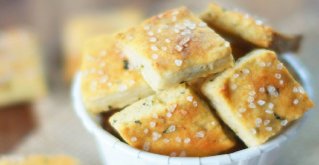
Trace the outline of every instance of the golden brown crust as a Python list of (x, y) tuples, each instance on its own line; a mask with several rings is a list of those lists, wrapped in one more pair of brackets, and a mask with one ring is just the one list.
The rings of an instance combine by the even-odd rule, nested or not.
[[(218, 72), (233, 65), (233, 62), (231, 54), (231, 49), (228, 43), (212, 30), (206, 26), (206, 24), (196, 17), (185, 7), (180, 7), (182, 8), (173, 9), (153, 17), (143, 22), (142, 24), (130, 29), (127, 31), (118, 35), (119, 39), (127, 50), (129, 59), (141, 67), (142, 75), (152, 88), (156, 90), (163, 89), (194, 78)], [(152, 82), (156, 74), (158, 84)], [(215, 65), (213, 67), (209, 65)]]
[(121, 108), (139, 99), (151, 94), (152, 92), (136, 69), (131, 67), (125, 55), (118, 46), (113, 36), (107, 35), (102, 35), (89, 42), (84, 50), (84, 56), (81, 71), (82, 71), (81, 84), (81, 88), (84, 104), (86, 105), (87, 109), (94, 113), (108, 110), (116, 108)]
[(214, 3), (211, 3), (207, 11), (202, 14), (201, 18), (211, 26), (214, 28), (222, 29), (224, 31), (232, 34), (237, 35), (250, 42), (256, 45), (263, 47), (268, 47), (272, 40), (272, 36), (273, 30), (269, 27), (264, 25), (259, 21), (257, 21), (248, 15), (243, 14), (238, 12), (227, 10), (221, 7)]
[(212, 82), (209, 81), (204, 84), (202, 91), (210, 100), (222, 118), (238, 135), (248, 146), (255, 146), (263, 143), (273, 136), (278, 134), (293, 121), (299, 119), (313, 104), (299, 84), (294, 79), (283, 65), (277, 58), (274, 52), (267, 50), (257, 50), (252, 52), (238, 62), (235, 67), (228, 70), (223, 73)]
[(226, 133), (214, 115), (210, 111), (207, 105), (189, 89), (183, 85), (163, 91), (155, 95), (146, 98), (128, 107), (120, 112), (113, 115), (110, 119), (111, 124), (119, 133), (124, 140), (130, 145), (136, 148), (159, 154), (174, 156), (207, 156), (214, 155), (228, 151), (234, 148), (236, 143), (232, 136)]
[(43, 68), (41, 58), (41, 54), (39, 46), (35, 36), (29, 31), (25, 29), (21, 28), (4, 29), (0, 36), (0, 107), (19, 103), (24, 102), (31, 102), (46, 95), (47, 91), (45, 81)]
[[(287, 35), (281, 34), (277, 32), (269, 26), (265, 25), (260, 21), (253, 18), (247, 14), (225, 9), (226, 8), (221, 7), (214, 3), (211, 3), (208, 8), (205, 12), (201, 14), (201, 18), (211, 27), (230, 42), (235, 51), (234, 53), (235, 57), (240, 57), (245, 54), (252, 50), (252, 48), (260, 47), (261, 48), (268, 48), (280, 53), (292, 51), (295, 52), (299, 50), (301, 39), (301, 35)], [(244, 44), (244, 48), (242, 47)]]

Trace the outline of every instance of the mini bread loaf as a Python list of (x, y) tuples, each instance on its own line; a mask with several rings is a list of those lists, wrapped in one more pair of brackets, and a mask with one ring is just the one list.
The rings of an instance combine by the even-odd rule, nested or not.
[(188, 156), (199, 157), (220, 154), (231, 150), (236, 146), (236, 142), (233, 137), (232, 134), (223, 128), (218, 120), (212, 113), (207, 105), (191, 90), (183, 84), (176, 87), (165, 90), (141, 100), (129, 106), (123, 110), (113, 115), (109, 120), (111, 124), (124, 140), (126, 142), (133, 147), (154, 153), (172, 156), (179, 156), (183, 157)]
[(47, 91), (43, 68), (41, 58), (42, 55), (39, 46), (38, 42), (35, 35), (31, 32), (21, 27), (15, 27), (17, 28), (4, 29), (0, 34), (0, 107), (6, 107), (11, 105), (15, 105), (21, 103), (32, 102), (46, 95)]
[(118, 109), (136, 101), (153, 93), (138, 71), (131, 67), (125, 55), (118, 46), (113, 36), (105, 35), (101, 35), (88, 43), (84, 50), (84, 57), (81, 69), (82, 74), (81, 77), (81, 90), (84, 104), (89, 111), (93, 113), (98, 113), (103, 111), (107, 111), (111, 109)]
[(233, 59), (231, 52), (230, 44), (222, 38), (198, 18), (193, 15), (186, 7), (173, 9), (153, 17), (145, 21), (141, 24), (119, 34), (118, 37), (130, 61), (136, 66), (140, 68), (143, 77), (153, 90), (159, 91), (177, 85), (182, 82), (191, 80), (200, 77), (219, 72), (233, 65)]
[(139, 10), (132, 8), (119, 8), (121, 9), (102, 11), (104, 12), (94, 12), (77, 15), (73, 17), (68, 19), (65, 23), (63, 29), (63, 34), (62, 38), (64, 58), (64, 77), (67, 83), (71, 82), (75, 73), (80, 69), (82, 59), (81, 52), (83, 47), (90, 39), (96, 36), (106, 34), (112, 34), (128, 27), (136, 24), (140, 22), (143, 18), (143, 13)]
[(48, 156), (40, 155), (30, 155), (32, 156), (21, 157), (23, 158), (19, 157), (15, 158), (16, 157), (6, 157), (0, 158), (0, 165), (78, 165), (80, 164), (78, 161), (71, 157), (63, 155)]
[(295, 81), (283, 64), (278, 60), (276, 54), (272, 51), (260, 49), (250, 53), (238, 61), (233, 68), (227, 70), (212, 81), (207, 81), (203, 86), (202, 91), (208, 98), (216, 109), (219, 115), (222, 119), (243, 141), (248, 147), (256, 146), (265, 142), (270, 138), (278, 134), (295, 120), (299, 119), (307, 110), (313, 106), (312, 102), (308, 97), (299, 83)]
[[(202, 20), (228, 40), (234, 46), (239, 50), (242, 45), (248, 45), (244, 42), (248, 42), (254, 45), (255, 47), (268, 48), (280, 53), (290, 51), (297, 51), (299, 48), (301, 37), (300, 35), (285, 35), (277, 32), (272, 28), (268, 26), (263, 24), (262, 21), (253, 18), (247, 14), (239, 12), (226, 9), (214, 3), (211, 3), (206, 11), (201, 14)], [(237, 40), (240, 38), (241, 40)]]

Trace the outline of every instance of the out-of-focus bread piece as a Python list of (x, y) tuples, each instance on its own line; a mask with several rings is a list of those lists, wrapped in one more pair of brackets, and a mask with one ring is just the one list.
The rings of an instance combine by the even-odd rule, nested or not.
[(217, 154), (224, 153), (231, 150), (236, 146), (236, 142), (233, 137), (232, 134), (223, 128), (217, 119), (211, 112), (209, 108), (196, 94), (183, 84), (176, 87), (168, 89), (139, 101), (119, 112), (114, 114), (109, 120), (111, 124), (124, 140), (133, 147), (154, 153), (172, 156), (179, 156), (183, 157), (188, 156), (192, 157), (216, 155)]
[[(242, 45), (254, 44), (249, 47), (255, 47), (268, 48), (273, 50), (279, 53), (290, 51), (297, 51), (300, 45), (301, 37), (300, 35), (287, 35), (276, 32), (273, 28), (264, 24), (259, 20), (257, 20), (247, 14), (231, 10), (226, 9), (214, 3), (211, 3), (206, 11), (201, 14), (201, 18), (211, 27), (219, 33), (228, 40), (229, 40), (232, 46), (235, 46), (237, 51), (239, 51)], [(237, 56), (243, 55), (243, 53), (237, 52), (239, 53)], [(249, 51), (253, 49), (248, 49)], [(236, 55), (236, 51), (234, 54)], [(247, 46), (244, 47), (247, 48)]]
[(224, 122), (243, 140), (246, 145), (250, 147), (259, 145), (265, 142), (270, 138), (278, 134), (291, 123), (303, 116), (306, 111), (314, 105), (298, 82), (296, 82), (286, 68), (277, 58), (276, 54), (272, 51), (260, 49), (250, 53), (238, 61), (233, 68), (227, 70), (217, 77), (212, 81), (208, 81), (203, 85), (202, 92), (206, 95), (213, 105)]
[(22, 157), (16, 156), (18, 157), (0, 157), (0, 165), (79, 165), (80, 163), (78, 161), (71, 157), (63, 155), (50, 156), (38, 155), (32, 155), (30, 156)]
[(156, 91), (162, 90), (176, 85), (182, 82), (191, 80), (200, 77), (219, 72), (233, 65), (233, 58), (231, 54), (231, 49), (229, 43), (222, 38), (186, 8), (182, 7), (171, 10), (150, 18), (141, 24), (130, 29), (118, 35), (119, 40), (120, 40), (129, 59), (135, 66), (139, 67), (146, 82)]
[(0, 107), (2, 107), (23, 102), (30, 102), (39, 98), (46, 94), (46, 87), (42, 65), (41, 60), (41, 54), (39, 48), (39, 44), (32, 33), (24, 29), (20, 28), (12, 28), (3, 30), (0, 34)]
[(123, 9), (119, 9), (115, 11), (89, 13), (85, 15), (79, 15), (75, 17), (69, 19), (66, 23), (63, 30), (64, 66), (64, 75), (67, 82), (71, 81), (73, 76), (80, 67), (81, 57), (81, 52), (82, 48), (89, 39), (102, 34), (111, 34), (129, 27), (134, 25), (138, 23), (142, 20), (143, 16), (142, 12), (137, 9), (129, 8), (125, 8)]
[(81, 88), (84, 104), (88, 110), (94, 113), (98, 113), (104, 111), (108, 111), (112, 109), (119, 109), (147, 96), (151, 95), (153, 92), (136, 69), (132, 68), (126, 56), (118, 46), (116, 41), (113, 36), (107, 35), (102, 35), (97, 37), (88, 43), (85, 47), (83, 60), (81, 70), (82, 75), (81, 80)]

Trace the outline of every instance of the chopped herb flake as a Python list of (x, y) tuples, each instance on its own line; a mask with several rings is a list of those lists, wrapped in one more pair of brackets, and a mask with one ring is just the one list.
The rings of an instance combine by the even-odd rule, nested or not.
[(135, 120), (134, 123), (138, 124), (142, 124), (143, 123), (139, 120)]
[(123, 60), (123, 66), (125, 70), (128, 70), (129, 68), (129, 64), (128, 60), (124, 59), (126, 60)]

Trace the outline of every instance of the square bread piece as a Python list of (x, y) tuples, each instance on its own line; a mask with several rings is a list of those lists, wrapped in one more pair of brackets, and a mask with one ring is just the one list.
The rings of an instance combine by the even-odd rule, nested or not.
[(84, 50), (84, 56), (82, 64), (81, 90), (85, 106), (90, 112), (97, 113), (110, 110), (111, 109), (118, 109), (128, 105), (140, 99), (152, 94), (153, 92), (136, 69), (131, 68), (127, 59), (112, 36), (106, 35), (101, 35), (88, 43)]
[(144, 78), (149, 85), (156, 91), (165, 89), (169, 87), (174, 86), (184, 81), (192, 80), (197, 77), (202, 77), (206, 75), (219, 72), (233, 65), (233, 58), (231, 54), (231, 49), (229, 43), (208, 27), (200, 19), (196, 17), (185, 7), (180, 7), (182, 8), (173, 9), (153, 17), (145, 21), (140, 25), (132, 28), (123, 33), (120, 33), (118, 36), (130, 61), (135, 65), (139, 67)]
[(231, 133), (224, 129), (216, 118), (211, 112), (208, 106), (188, 88), (183, 84), (176, 87), (165, 90), (155, 95), (150, 96), (133, 104), (121, 111), (113, 115), (109, 120), (111, 124), (124, 140), (133, 147), (154, 153), (172, 156), (182, 156), (180, 157), (190, 156), (197, 157), (213, 155), (226, 152), (231, 150), (235, 147), (236, 143)]
[(246, 145), (250, 147), (259, 145), (265, 142), (270, 138), (278, 134), (293, 121), (299, 119), (307, 110), (314, 105), (297, 81), (291, 75), (281, 62), (277, 59), (276, 54), (272, 51), (262, 49), (253, 51), (241, 59), (236, 63), (234, 68), (228, 69), (212, 81), (208, 81), (203, 85), (202, 92), (206, 95), (213, 105), (224, 122), (243, 140)]
[(68, 19), (64, 25), (63, 30), (63, 42), (64, 64), (64, 76), (67, 83), (68, 83), (72, 80), (74, 75), (80, 68), (82, 59), (81, 55), (83, 46), (85, 45), (87, 41), (96, 36), (106, 34), (111, 34), (129, 27), (141, 22), (143, 18), (143, 14), (140, 10), (132, 8), (119, 8), (121, 9), (102, 11), (104, 12), (91, 12), (74, 16), (74, 17)]
[(47, 91), (44, 73), (42, 63), (41, 57), (42, 55), (39, 47), (39, 43), (33, 33), (21, 27), (14, 27), (16, 28), (4, 29), (0, 33), (0, 107), (4, 107), (21, 103), (31, 102), (41, 98), (46, 95)]
[(210, 3), (206, 11), (201, 14), (201, 18), (211, 27), (218, 32), (224, 37), (234, 35), (232, 36), (240, 38), (244, 41), (248, 42), (258, 47), (267, 48), (274, 50), (281, 53), (288, 51), (297, 51), (299, 48), (301, 37), (300, 35), (287, 35), (281, 34), (277, 32), (272, 28), (268, 26), (263, 24), (263, 22), (252, 17), (247, 14), (243, 13), (233, 10), (228, 10), (214, 3)]

